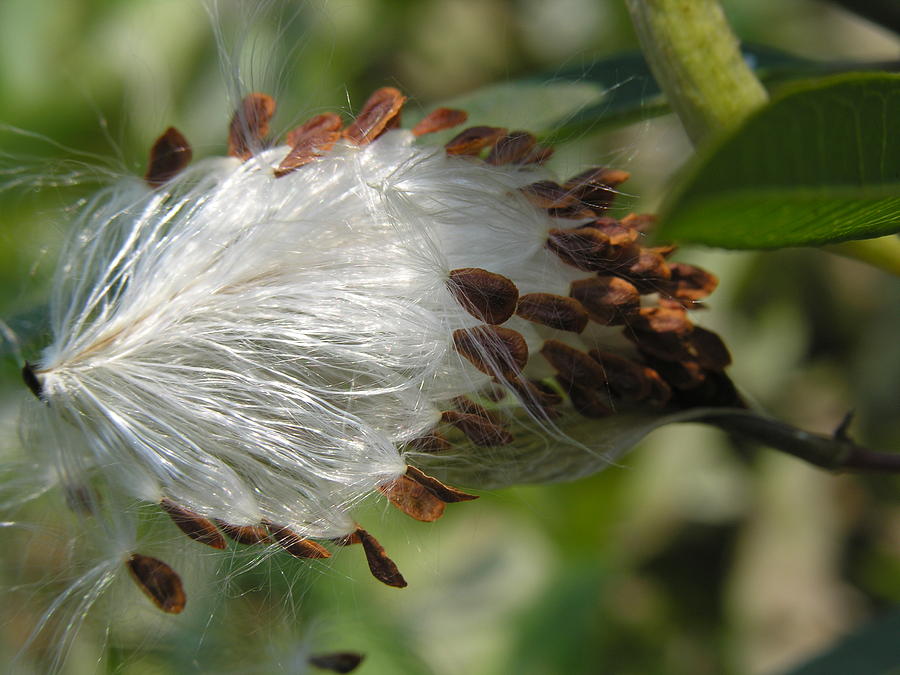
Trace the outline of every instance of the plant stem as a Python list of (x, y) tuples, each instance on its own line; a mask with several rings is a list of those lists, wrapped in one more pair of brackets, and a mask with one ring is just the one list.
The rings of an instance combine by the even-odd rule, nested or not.
[(857, 445), (841, 430), (830, 436), (807, 432), (775, 419), (768, 418), (751, 411), (722, 409), (701, 419), (705, 422), (741, 437), (747, 438), (804, 460), (814, 465), (835, 471), (854, 471), (900, 473), (900, 453), (884, 453), (873, 451)]
[(766, 91), (743, 59), (736, 36), (732, 32), (717, 0), (625, 0), (645, 56), (656, 79), (695, 145), (712, 135), (735, 126), (767, 100)]

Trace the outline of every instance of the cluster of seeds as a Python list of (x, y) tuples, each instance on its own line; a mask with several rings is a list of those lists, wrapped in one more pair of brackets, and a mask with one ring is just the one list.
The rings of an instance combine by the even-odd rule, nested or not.
[[(85, 333), (99, 325), (84, 346), (65, 334), (46, 362), (24, 368), (25, 383), (49, 407), (70, 405), (68, 414), (106, 453), (115, 452), (120, 419), (118, 392), (104, 387), (86, 397), (98, 372), (113, 374), (146, 351), (145, 361), (209, 377), (211, 391), (222, 391), (221, 407), (212, 393), (170, 392), (212, 410), (195, 429), (189, 408), (169, 411), (188, 428), (173, 439), (201, 458), (195, 466), (230, 477), (246, 459), (258, 482), (284, 491), (268, 491), (247, 480), (247, 494), (264, 506), (255, 523), (224, 515), (218, 496), (195, 487), (194, 478), (154, 466), (160, 505), (180, 530), (197, 542), (224, 550), (227, 537), (242, 545), (277, 547), (298, 558), (329, 558), (324, 542), (339, 546), (361, 544), (373, 576), (386, 584), (402, 588), (407, 582), (375, 538), (344, 515), (353, 501), (375, 489), (406, 514), (425, 522), (440, 518), (446, 504), (475, 499), (408, 464), (416, 458), (458, 455), (465, 446), (485, 450), (516, 446), (525, 435), (548, 430), (563, 438), (570, 418), (606, 418), (634, 410), (676, 410), (684, 407), (734, 404), (738, 399), (725, 373), (730, 355), (716, 334), (692, 324), (686, 313), (714, 289), (717, 279), (697, 267), (668, 260), (675, 248), (642, 245), (653, 217), (632, 214), (615, 219), (609, 210), (628, 173), (606, 168), (591, 169), (558, 184), (541, 165), (553, 153), (530, 133), (483, 126), (468, 127), (445, 144), (443, 155), (414, 146), (416, 138), (464, 124), (466, 113), (441, 107), (408, 131), (398, 130), (405, 97), (394, 88), (377, 90), (348, 127), (337, 114), (319, 114), (286, 135), (288, 150), (273, 161), (266, 141), (276, 103), (263, 93), (243, 99), (230, 124), (228, 146), (235, 175), (271, 190), (313, 190), (299, 179), (316, 162), (335, 161), (322, 182), (351, 186), (328, 199), (353, 201), (364, 218), (331, 225), (342, 232), (384, 231), (391, 262), (410, 248), (423, 253), (395, 272), (410, 277), (410, 287), (390, 287), (390, 275), (360, 282), (414, 318), (399, 318), (395, 345), (390, 321), (378, 326), (374, 346), (356, 338), (353, 313), (330, 318), (358, 352), (325, 335), (310, 341), (324, 356), (309, 355), (269, 334), (234, 341), (226, 331), (203, 324), (210, 349), (226, 351), (257, 370), (237, 371), (188, 362), (201, 356), (176, 342), (171, 357), (161, 351), (171, 336), (139, 330), (149, 314), (120, 300), (134, 280), (120, 271), (122, 259), (178, 256), (169, 224), (190, 207), (203, 214), (207, 197), (178, 201), (164, 193), (192, 161), (191, 145), (174, 127), (167, 130), (153, 146), (144, 184), (160, 193), (165, 225), (144, 249), (117, 254), (106, 273), (117, 281), (99, 284), (95, 309), (83, 311), (78, 328)], [(328, 446), (320, 450), (304, 437), (293, 450), (299, 467), (283, 464), (282, 446), (273, 446), (272, 456), (248, 444), (241, 427), (308, 430), (319, 422), (315, 413), (299, 419), (285, 404), (272, 409), (246, 399), (247, 379), (259, 370), (278, 397), (281, 390), (347, 431), (348, 439), (336, 438), (328, 420), (310, 434)], [(244, 311), (238, 292), (251, 292), (270, 305), (276, 320), (310, 326), (290, 287), (279, 296), (268, 291), (295, 273), (284, 261), (297, 254), (274, 249), (272, 264), (209, 288), (209, 297)], [(177, 613), (186, 605), (179, 575), (159, 559), (133, 552), (126, 565), (139, 586), (163, 611)], [(298, 507), (270, 518), (297, 482), (298, 493), (330, 499), (330, 492), (351, 494), (348, 501)], [(200, 294), (167, 324), (191, 337), (190, 316), (215, 317)], [(418, 370), (393, 356), (406, 341), (416, 346), (407, 354), (436, 353), (436, 362)], [(285, 351), (274, 362), (308, 375), (310, 382), (280, 379), (267, 360), (274, 344)], [(431, 229), (429, 234), (408, 234), (397, 225), (399, 204)], [(248, 456), (205, 447), (197, 429), (206, 429)], [(369, 148), (384, 154), (367, 159), (381, 168), (381, 185), (354, 163)], [(408, 381), (372, 383), (364, 376), (386, 360), (387, 375), (402, 374)], [(179, 303), (205, 281), (202, 276), (169, 294)], [(141, 416), (143, 433), (156, 433), (152, 411), (131, 409)], [(235, 248), (251, 235), (265, 245), (265, 232), (238, 229)], [(358, 252), (380, 276), (379, 250)], [(368, 438), (387, 438), (390, 449), (379, 454), (365, 443)], [(436, 259), (469, 263), (440, 270)], [(382, 419), (372, 412), (376, 399), (386, 406)], [(115, 325), (116, 312), (138, 316)], [(486, 222), (467, 223), (466, 208)], [(139, 434), (124, 437), (145, 450)], [(365, 368), (351, 377), (345, 373), (359, 363)], [(154, 455), (142, 454), (140, 462), (155, 464)], [(173, 426), (158, 435), (169, 443)], [(335, 303), (358, 297), (347, 291)], [(348, 269), (341, 256), (334, 269)]]

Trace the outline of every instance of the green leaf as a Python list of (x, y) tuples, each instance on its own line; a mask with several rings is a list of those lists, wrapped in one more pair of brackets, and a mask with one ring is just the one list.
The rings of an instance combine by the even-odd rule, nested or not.
[[(470, 124), (502, 126), (525, 129), (543, 135), (546, 141), (560, 142), (670, 112), (668, 106), (641, 52), (632, 52), (607, 57), (583, 64), (482, 88), (474, 92), (443, 102), (443, 106), (464, 109), (470, 114)], [(763, 83), (770, 84), (847, 70), (888, 69), (896, 68), (899, 64), (849, 64), (845, 62), (826, 62), (807, 59), (775, 49), (758, 45), (743, 45), (743, 56)], [(442, 143), (455, 133), (447, 132), (434, 140)], [(412, 114), (409, 122), (418, 121)]]
[(900, 75), (881, 73), (843, 75), (791, 85), (732, 132), (703, 149), (683, 173), (683, 178), (662, 208), (660, 238), (737, 249), (766, 249), (790, 246), (810, 246), (883, 236), (900, 230)]

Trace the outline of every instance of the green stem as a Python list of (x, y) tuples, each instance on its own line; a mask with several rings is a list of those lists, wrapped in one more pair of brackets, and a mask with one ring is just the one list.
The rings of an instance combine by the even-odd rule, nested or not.
[(693, 142), (697, 145), (710, 135), (732, 128), (767, 100), (766, 91), (743, 59), (736, 36), (732, 32), (717, 0), (625, 0), (645, 56), (656, 79)]

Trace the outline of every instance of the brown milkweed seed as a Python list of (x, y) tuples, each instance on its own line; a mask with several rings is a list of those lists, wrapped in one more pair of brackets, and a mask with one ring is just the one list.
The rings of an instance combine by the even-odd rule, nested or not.
[(573, 407), (582, 415), (589, 418), (597, 419), (607, 417), (615, 412), (607, 405), (609, 402), (609, 397), (606, 393), (594, 388), (584, 388), (577, 386), (570, 387), (569, 393)]
[(399, 121), (399, 116), (406, 98), (398, 89), (391, 87), (384, 87), (375, 91), (366, 102), (354, 122), (349, 125), (343, 132), (344, 137), (358, 145), (365, 145), (373, 141)]
[(587, 325), (589, 318), (588, 313), (578, 300), (568, 297), (545, 293), (531, 293), (520, 297), (516, 311), (517, 315), (530, 321), (559, 330), (581, 333)]
[(486, 162), (493, 165), (502, 165), (516, 163), (522, 163), (530, 154), (536, 143), (536, 137), (525, 131), (513, 131), (497, 140), (486, 158)]
[(247, 161), (252, 155), (254, 147), (260, 144), (269, 132), (269, 123), (275, 111), (276, 105), (274, 99), (267, 95), (260, 93), (251, 93), (244, 98), (233, 116), (229, 127), (228, 146), (228, 155)]
[(170, 180), (187, 167), (192, 158), (192, 149), (186, 138), (174, 127), (169, 127), (155, 142), (151, 149), (149, 159), (148, 168), (144, 178), (150, 187), (159, 187)]
[(558, 416), (558, 411), (553, 407), (563, 402), (562, 396), (544, 383), (519, 377), (509, 379), (509, 385), (517, 394), (522, 405), (538, 418), (552, 419)]
[(384, 549), (375, 538), (362, 528), (358, 528), (351, 536), (355, 536), (363, 546), (370, 571), (375, 578), (389, 586), (400, 588), (406, 587), (407, 583), (395, 564), (387, 555)]
[(621, 224), (634, 229), (639, 232), (645, 233), (654, 229), (658, 218), (652, 214), (638, 214), (630, 213), (620, 220)]
[(186, 604), (186, 597), (180, 577), (170, 566), (160, 560), (133, 552), (126, 561), (126, 565), (133, 579), (138, 586), (159, 609), (169, 614), (177, 614), (182, 612)]
[(626, 401), (640, 401), (651, 393), (651, 384), (644, 373), (645, 367), (627, 358), (613, 353), (591, 350), (588, 355), (600, 364), (604, 372), (607, 385), (614, 395)]
[(577, 175), (564, 183), (563, 188), (578, 199), (583, 206), (587, 207), (590, 212), (598, 214), (607, 210), (614, 200), (616, 195), (615, 187), (628, 179), (630, 175), (625, 171), (603, 168), (589, 170)]
[(670, 401), (672, 394), (671, 387), (662, 378), (657, 371), (649, 367), (644, 367), (644, 375), (650, 386), (650, 390), (648, 396), (643, 400), (650, 405), (657, 407), (664, 407)]
[(269, 544), (271, 541), (268, 528), (263, 525), (253, 525), (239, 526), (226, 523), (218, 519), (216, 523), (220, 530), (224, 532), (228, 537), (241, 544), (250, 545)]
[(468, 113), (462, 110), (446, 108), (437, 108), (426, 116), (411, 129), (413, 135), (418, 136), (441, 131), (452, 128), (465, 122), (468, 118)]
[(424, 453), (433, 453), (444, 452), (450, 450), (452, 446), (447, 439), (437, 432), (431, 432), (431, 433), (421, 437), (412, 440), (407, 443), (407, 448), (412, 451)]
[(266, 523), (266, 525), (272, 538), (287, 552), (291, 555), (298, 558), (311, 558), (315, 559), (332, 557), (330, 552), (319, 544), (308, 539), (302, 537), (288, 528), (287, 527)]
[(180, 506), (165, 497), (160, 501), (160, 506), (170, 517), (176, 526), (189, 537), (194, 540), (220, 550), (226, 547), (225, 539), (211, 520), (207, 519), (192, 511)]
[(457, 396), (452, 401), (454, 407), (461, 412), (478, 416), (496, 424), (502, 424), (503, 420), (502, 416), (496, 412), (487, 410), (484, 406), (476, 403), (466, 396)]
[(542, 164), (552, 157), (555, 151), (555, 149), (551, 146), (546, 146), (538, 144), (534, 146), (528, 156), (521, 160), (521, 164)]
[(699, 326), (694, 326), (691, 336), (690, 341), (697, 358), (698, 363), (707, 370), (720, 371), (731, 364), (731, 356), (726, 346), (720, 337), (715, 333)]
[(550, 339), (545, 341), (541, 349), (541, 354), (554, 368), (557, 372), (557, 380), (566, 388), (573, 386), (589, 389), (599, 389), (605, 386), (606, 375), (601, 365), (587, 354), (556, 339)]
[(322, 131), (339, 132), (343, 124), (340, 116), (335, 113), (325, 113), (316, 115), (303, 124), (295, 128), (288, 132), (285, 138), (285, 143), (290, 146), (294, 146), (305, 138), (312, 132)]
[(364, 655), (354, 652), (336, 652), (332, 653), (327, 653), (311, 655), (308, 659), (309, 664), (317, 668), (343, 674), (349, 673), (356, 669), (364, 659)]
[(679, 300), (696, 301), (705, 298), (713, 292), (718, 284), (718, 279), (710, 273), (698, 267), (684, 263), (668, 263), (671, 276), (670, 281), (671, 294)]
[(587, 224), (587, 226), (601, 231), (607, 238), (611, 246), (618, 248), (634, 246), (631, 250), (632, 256), (632, 262), (637, 260), (639, 251), (636, 245), (640, 235), (638, 231), (623, 224), (615, 219), (609, 218), (601, 218)]
[(640, 295), (634, 285), (617, 277), (608, 276), (577, 280), (571, 284), (570, 294), (586, 308), (592, 320), (603, 325), (619, 325), (625, 323), (627, 319), (635, 314), (640, 309)]
[(453, 338), (455, 349), (479, 370), (489, 375), (517, 373), (526, 365), (528, 358), (528, 348), (524, 338), (516, 331), (498, 326), (489, 326), (485, 325), (469, 329), (459, 329), (453, 332)]
[(453, 411), (444, 411), (442, 415), (442, 421), (451, 424), (461, 431), (470, 441), (476, 445), (484, 447), (494, 447), (510, 444), (513, 440), (513, 436), (503, 427), (477, 415)]
[(305, 124), (289, 132), (286, 140), (292, 149), (275, 170), (275, 177), (281, 177), (321, 156), (322, 152), (329, 150), (340, 137), (340, 131), (342, 124), (340, 117), (332, 113), (316, 115)]
[(493, 145), (496, 141), (506, 133), (506, 129), (497, 127), (481, 126), (474, 126), (464, 130), (444, 145), (447, 155), (477, 155), (486, 147)]
[(559, 256), (562, 261), (581, 270), (591, 272), (608, 271), (619, 266), (619, 252), (612, 245), (608, 236), (600, 230), (592, 227), (581, 227), (573, 229), (551, 229), (548, 234), (547, 247)]
[(509, 319), (515, 311), (519, 295), (517, 287), (511, 280), (503, 276), (478, 268), (461, 268), (449, 272), (448, 288), (460, 305), (474, 317), (489, 324), (500, 324)]
[(449, 503), (453, 503), (477, 499), (478, 495), (472, 495), (446, 485), (416, 468), (412, 466), (408, 466), (406, 475), (427, 488), (440, 499), (444, 502)]
[(378, 486), (378, 490), (396, 507), (414, 519), (424, 522), (431, 522), (437, 520), (444, 513), (445, 503), (423, 485), (417, 482), (408, 476), (403, 475), (389, 483)]
[(532, 205), (538, 208), (547, 210), (551, 216), (563, 218), (576, 218), (589, 217), (594, 214), (590, 209), (584, 206), (576, 195), (554, 181), (541, 180), (519, 189)]
[(26, 362), (22, 369), (21, 374), (24, 382), (28, 388), (37, 399), (45, 403), (43, 396), (43, 386), (35, 371), (35, 365), (27, 361)]
[(649, 249), (641, 249), (637, 260), (633, 262), (623, 274), (641, 293), (651, 293), (666, 290), (671, 274), (665, 259), (661, 254)]
[(574, 189), (578, 189), (584, 187), (597, 187), (604, 188), (615, 187), (627, 181), (630, 177), (630, 173), (626, 171), (603, 167), (587, 169), (566, 181), (565, 186)]

